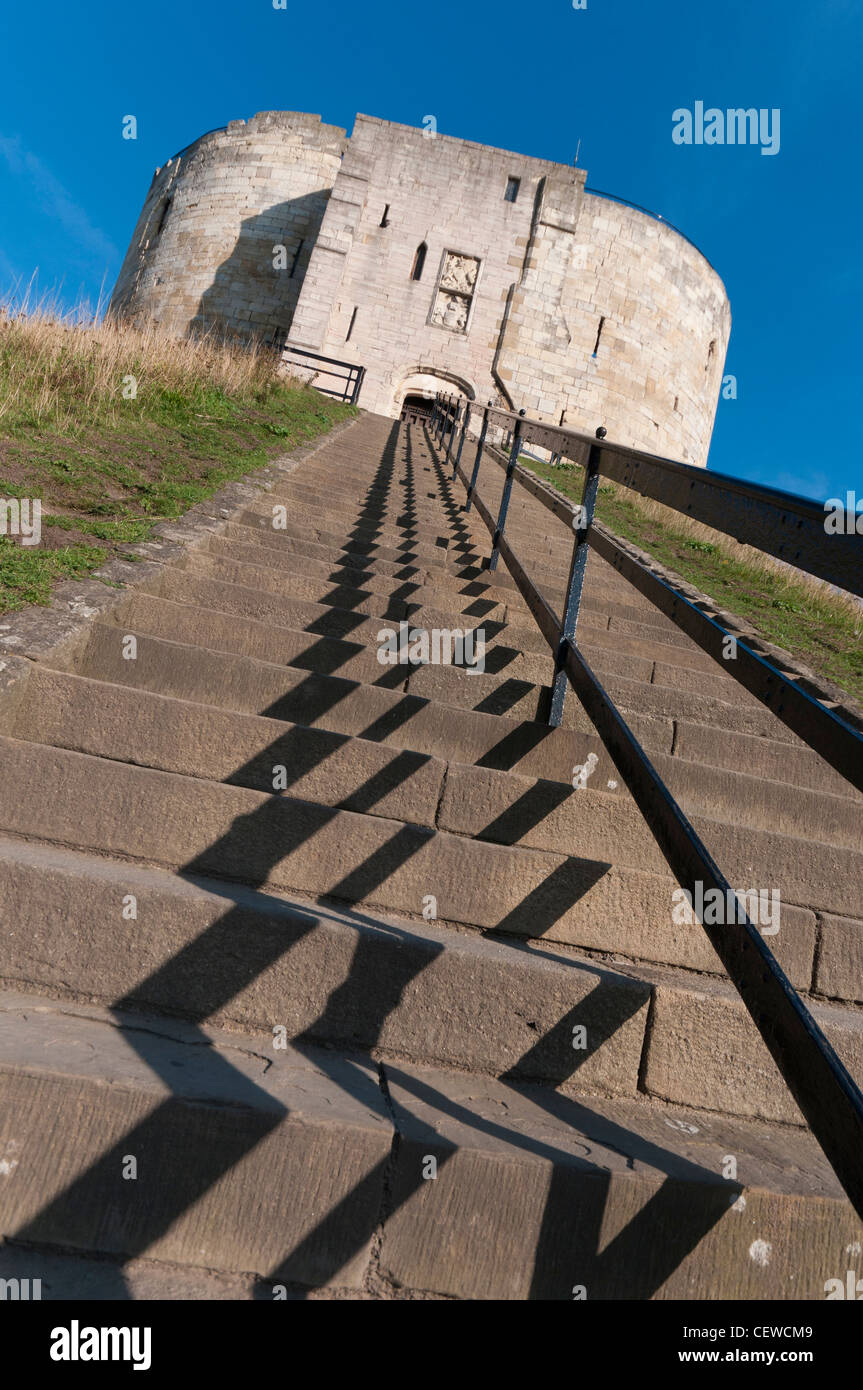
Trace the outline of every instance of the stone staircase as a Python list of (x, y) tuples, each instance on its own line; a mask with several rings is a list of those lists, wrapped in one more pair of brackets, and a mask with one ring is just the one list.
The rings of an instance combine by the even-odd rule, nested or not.
[[(0, 1277), (43, 1272), (48, 1296), (216, 1298), (824, 1298), (823, 1283), (861, 1265), (863, 1231), (700, 927), (672, 920), (673, 878), (608, 755), (572, 694), (560, 730), (543, 725), (553, 663), (507, 571), (487, 572), (488, 541), (424, 428), (366, 415), (90, 621), (81, 640), (37, 661), (9, 658), (0, 705), (0, 903), (4, 922), (0, 950)], [(579, 644), (732, 884), (781, 889), (781, 927), (770, 946), (855, 1077), (863, 1076), (862, 798), (597, 556), (591, 555), (579, 627)], [(559, 612), (573, 539), (516, 488), (506, 534)], [(379, 633), (402, 622), (427, 629), (483, 628), (484, 672), (447, 665), (381, 665)], [(485, 463), (481, 494), (496, 505), (504, 474)]]

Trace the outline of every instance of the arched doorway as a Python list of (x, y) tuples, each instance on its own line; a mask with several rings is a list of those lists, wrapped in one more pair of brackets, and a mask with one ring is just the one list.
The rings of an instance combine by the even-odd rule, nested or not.
[(461, 396), (471, 401), (476, 399), (476, 391), (470, 383), (461, 379), (436, 372), (433, 368), (425, 369), (420, 367), (405, 375), (394, 391), (392, 415), (398, 419), (403, 419), (405, 407), (410, 403), (411, 410), (418, 414), (424, 405), (427, 406), (426, 416), (433, 410), (436, 395), (440, 392)]
[(400, 420), (412, 423), (430, 419), (434, 406), (433, 398), (420, 394), (411, 394), (405, 396), (402, 402)]

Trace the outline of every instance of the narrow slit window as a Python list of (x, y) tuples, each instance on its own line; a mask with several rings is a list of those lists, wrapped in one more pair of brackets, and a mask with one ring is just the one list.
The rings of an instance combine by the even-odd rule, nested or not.
[(389, 226), (389, 217), (390, 205), (386, 204), (384, 210), (383, 215), (381, 219), (380, 226), (384, 228)]
[(520, 187), (520, 179), (513, 177), (508, 177), (504, 198), (507, 202), (515, 203), (517, 199)]
[(355, 324), (358, 312), (358, 306), (355, 306), (352, 314), (345, 341), (350, 341)]
[(304, 246), (304, 239), (300, 241), (293, 258), (289, 278), (293, 278), (295, 274), (299, 260), (301, 254)]
[(422, 277), (425, 262), (427, 253), (427, 245), (424, 241), (417, 248), (414, 259), (411, 274), (411, 281), (420, 281)]
[(595, 344), (592, 356), (593, 358), (597, 358), (602, 332), (606, 319), (603, 315), (600, 319)]
[(172, 205), (173, 197), (169, 196), (164, 201), (160, 210), (159, 216), (154, 235), (154, 239), (160, 236), (164, 227)]

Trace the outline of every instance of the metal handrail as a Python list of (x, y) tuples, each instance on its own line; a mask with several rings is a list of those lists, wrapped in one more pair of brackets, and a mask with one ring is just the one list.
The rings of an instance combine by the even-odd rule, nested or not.
[[(568, 683), (572, 685), (647, 823), (678, 883), (688, 892), (696, 914), (799, 1107), (858, 1214), (863, 1218), (863, 1095), (741, 905), (728, 923), (706, 923), (697, 905), (696, 884), (721, 892), (726, 902), (739, 901), (698, 834), (585, 659), (574, 636), (589, 541), (649, 596), (662, 599), (658, 606), (709, 650), (729, 634), (736, 638), (743, 683), (769, 705), (762, 687), (764, 679), (778, 682), (790, 707), (778, 705), (774, 711), (792, 727), (812, 721), (823, 744), (824, 719), (832, 715), (842, 755), (855, 754), (851, 780), (863, 787), (863, 740), (859, 732), (793, 685), (802, 703), (793, 704), (784, 675), (650, 570), (593, 519), (596, 494), (606, 449), (618, 454), (617, 446), (604, 444), (604, 428), (593, 438), (553, 429), (566, 448), (589, 445), (581, 507), (572, 506), (517, 464), (523, 437), (538, 423), (492, 406), (481, 407), (438, 394), (430, 433), (446, 443), (446, 463), (451, 460), (456, 434), (460, 435), (452, 477), (461, 479), (467, 491), (466, 510), (474, 505), (492, 535), (491, 570), (501, 557), (556, 659), (549, 721), (559, 724)], [(569, 519), (576, 533), (563, 619), (556, 614), (530, 578), (504, 533), (509, 500), (514, 482), (521, 484), (559, 517)], [(478, 476), (491, 419), (513, 427), (503, 492), (495, 517), (477, 493)], [(483, 412), (472, 474), (462, 468), (461, 457), (473, 408)], [(672, 462), (626, 450), (627, 455), (655, 466)], [(771, 489), (758, 490), (772, 506)]]
[[(601, 475), (740, 541), (863, 598), (863, 536), (856, 532), (856, 514), (845, 511), (845, 531), (826, 537), (824, 507), (795, 494), (752, 483), (619, 444), (603, 441), (601, 448)], [(595, 441), (589, 435), (525, 419), (514, 412), (489, 406), (489, 418), (512, 425), (520, 419), (529, 431), (530, 441), (568, 459), (584, 453)]]
[[(310, 350), (295, 346), (283, 341), (275, 345), (281, 361), (289, 362), (289, 354), (294, 358), (304, 358), (316, 363), (327, 364), (316, 368), (302, 361), (294, 365), (305, 366), (316, 375), (331, 376), (346, 383), (343, 391), (318, 385), (315, 389), (353, 405), (357, 404), (364, 380), (366, 369), (358, 364), (330, 358)], [(335, 368), (346, 369), (343, 375), (337, 372)]]

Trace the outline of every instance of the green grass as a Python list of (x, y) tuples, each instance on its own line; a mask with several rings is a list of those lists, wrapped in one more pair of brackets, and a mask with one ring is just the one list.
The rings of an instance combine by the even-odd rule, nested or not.
[(24, 400), (0, 420), (0, 498), (41, 498), (43, 508), (41, 545), (28, 548), (0, 535), (0, 612), (9, 612), (31, 603), (48, 604), (53, 583), (87, 574), (127, 545), (146, 540), (159, 521), (177, 518), (204, 499), (277, 456), (325, 432), (357, 411), (307, 388), (275, 382), (256, 383), (238, 394), (194, 382), (186, 389), (156, 388), (134, 401), (95, 400), (81, 419), (70, 419), (69, 413), (40, 414)]
[(29, 604), (49, 604), (53, 585), (61, 580), (80, 578), (104, 562), (107, 556), (106, 550), (86, 545), (73, 545), (50, 550), (21, 547), (8, 537), (0, 535), (0, 603), (4, 612), (10, 612)]
[[(735, 554), (735, 546), (695, 538), (682, 527), (647, 514), (627, 491), (605, 483), (598, 490), (596, 516), (616, 535), (633, 543), (730, 612), (752, 623), (765, 639), (800, 657), (813, 671), (836, 683), (859, 701), (863, 701), (863, 609), (856, 611), (848, 602), (804, 578), (799, 579)], [(580, 501), (583, 487), (583, 471), (578, 465), (564, 464), (554, 467), (522, 455), (520, 462), (571, 500)]]

